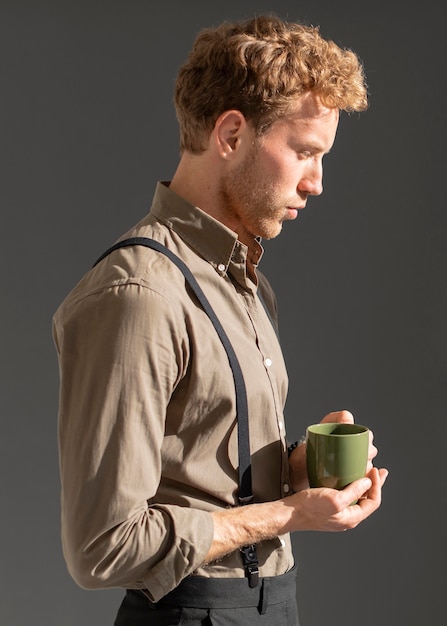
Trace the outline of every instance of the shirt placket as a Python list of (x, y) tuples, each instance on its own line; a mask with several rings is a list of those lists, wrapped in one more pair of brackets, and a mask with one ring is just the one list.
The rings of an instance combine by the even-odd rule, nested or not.
[(246, 292), (244, 296), (244, 300), (248, 316), (255, 332), (258, 347), (269, 382), (275, 410), (275, 415), (278, 432), (278, 437), (281, 442), (283, 453), (281, 468), (281, 491), (283, 496), (289, 495), (291, 488), (288, 481), (288, 468), (286, 458), (286, 452), (287, 448), (285, 423), (280, 394), (278, 387), (278, 377), (276, 369), (275, 354), (279, 355), (273, 348), (272, 341), (277, 342), (276, 334), (264, 308), (259, 299), (252, 293)]

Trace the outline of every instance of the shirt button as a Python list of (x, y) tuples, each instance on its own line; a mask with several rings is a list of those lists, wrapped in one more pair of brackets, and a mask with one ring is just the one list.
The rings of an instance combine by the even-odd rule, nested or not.
[(272, 359), (268, 357), (267, 356), (264, 360), (264, 364), (266, 367), (270, 367), (272, 364)]
[(286, 544), (285, 540), (284, 539), (280, 539), (280, 544), (282, 548), (284, 548)]
[(217, 268), (219, 272), (225, 272), (226, 268), (226, 266), (222, 263), (220, 263)]
[(286, 483), (283, 485), (283, 489), (285, 493), (288, 493), (290, 490), (290, 488), (288, 484)]

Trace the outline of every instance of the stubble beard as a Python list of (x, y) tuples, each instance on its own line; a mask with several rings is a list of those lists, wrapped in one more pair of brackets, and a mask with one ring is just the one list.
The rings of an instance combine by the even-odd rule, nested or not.
[(284, 210), (279, 200), (277, 191), (271, 181), (261, 170), (256, 154), (256, 149), (234, 170), (221, 179), (219, 189), (219, 196), (225, 211), (230, 221), (240, 226), (247, 236), (269, 239), (276, 237), (282, 231), (282, 222), (284, 218)]

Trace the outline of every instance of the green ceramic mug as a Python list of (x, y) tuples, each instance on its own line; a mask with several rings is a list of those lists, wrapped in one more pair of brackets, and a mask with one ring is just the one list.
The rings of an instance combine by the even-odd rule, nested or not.
[(337, 489), (342, 489), (355, 480), (365, 476), (367, 464), (369, 443), (369, 429), (365, 426), (353, 423), (321, 423), (310, 425), (306, 432), (307, 450), (307, 470), (310, 487), (327, 487)]

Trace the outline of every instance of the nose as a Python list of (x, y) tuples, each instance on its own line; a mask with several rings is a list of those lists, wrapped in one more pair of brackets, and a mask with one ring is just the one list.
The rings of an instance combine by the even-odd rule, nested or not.
[(317, 196), (322, 194), (323, 190), (323, 170), (321, 161), (316, 161), (309, 165), (309, 166), (303, 174), (298, 185), (298, 191), (305, 194)]

